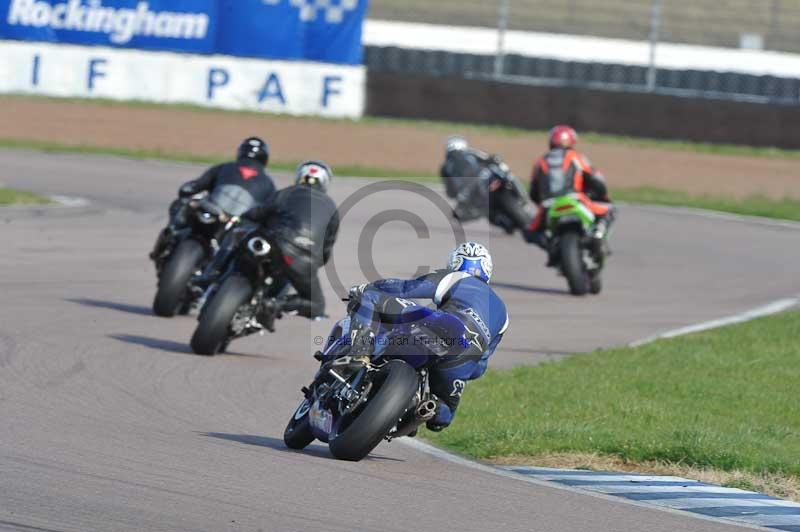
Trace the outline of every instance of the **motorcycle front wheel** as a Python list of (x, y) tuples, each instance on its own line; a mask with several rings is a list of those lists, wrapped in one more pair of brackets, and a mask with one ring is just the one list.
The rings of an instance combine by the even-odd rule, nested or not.
[(303, 449), (315, 440), (311, 430), (309, 418), (310, 403), (308, 399), (304, 399), (298, 407), (286, 427), (284, 434), (284, 443), (288, 448), (298, 450)]

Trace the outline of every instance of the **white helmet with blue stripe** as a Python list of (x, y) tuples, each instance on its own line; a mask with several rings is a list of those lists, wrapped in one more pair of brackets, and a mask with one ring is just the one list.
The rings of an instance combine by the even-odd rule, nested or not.
[(467, 242), (461, 244), (453, 250), (449, 257), (448, 266), (451, 271), (461, 271), (480, 278), (488, 283), (491, 278), (493, 270), (493, 264), (491, 256), (487, 248), (481, 244), (474, 242)]

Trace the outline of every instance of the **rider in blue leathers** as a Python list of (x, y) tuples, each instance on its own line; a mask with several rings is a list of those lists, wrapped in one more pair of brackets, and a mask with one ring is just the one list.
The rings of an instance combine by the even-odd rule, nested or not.
[(430, 316), (421, 305), (403, 298), (421, 298), (433, 300), (437, 307), (437, 313), (446, 314), (457, 319), (444, 320), (457, 325), (439, 333), (440, 338), (445, 335), (458, 339), (430, 370), (430, 384), (432, 393), (440, 400), (435, 416), (426, 423), (429, 430), (440, 431), (451, 423), (467, 381), (481, 377), (486, 370), (489, 360), (510, 324), (504, 303), (488, 284), (493, 268), (491, 256), (485, 247), (475, 242), (468, 242), (460, 245), (451, 253), (447, 268), (410, 280), (386, 279), (354, 287), (350, 290), (351, 308), (351, 356), (379, 355), (384, 347), (375, 345), (375, 333), (388, 312), (398, 320), (406, 323), (414, 320), (414, 314)]

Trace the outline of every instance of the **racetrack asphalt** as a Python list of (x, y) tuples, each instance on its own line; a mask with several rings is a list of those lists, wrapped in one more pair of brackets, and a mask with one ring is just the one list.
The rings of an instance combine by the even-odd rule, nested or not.
[[(395, 443), (382, 443), (369, 458), (357, 464), (336, 461), (317, 443), (300, 453), (284, 449), (282, 431), (314, 369), (314, 337), (324, 336), (344, 308), (322, 274), (331, 318), (316, 323), (291, 316), (277, 322), (277, 333), (233, 342), (230, 354), (210, 358), (193, 355), (186, 345), (196, 322), (193, 318), (158, 319), (149, 314), (156, 279), (147, 255), (179, 184), (203, 171), (199, 166), (116, 158), (0, 151), (0, 182), (41, 193), (86, 197), (92, 206), (72, 209), (11, 208), (0, 210), (0, 484), (0, 530), (93, 531), (117, 530), (300, 531), (372, 530), (469, 531), (724, 531), (739, 527), (527, 483), (451, 463)], [(565, 281), (543, 267), (543, 253), (478, 221), (465, 227), (467, 237), (487, 243), (495, 259), (495, 287), (509, 305), (511, 328), (492, 361), (492, 367), (507, 367), (630, 342), (662, 331), (728, 315), (796, 294), (797, 230), (625, 206), (616, 227), (604, 294), (591, 298), (573, 298), (566, 293)], [(411, 276), (419, 265), (441, 265), (455, 242), (448, 220), (424, 194), (386, 189), (362, 201), (345, 216), (335, 254), (336, 272), (345, 287), (362, 281), (357, 241), (383, 276)], [(381, 213), (412, 219), (398, 210), (414, 213), (429, 227), (429, 238), (418, 238), (408, 222), (392, 221), (379, 228)], [(370, 182), (339, 178), (331, 191), (340, 203)], [(371, 253), (368, 244), (371, 229), (377, 230)]]

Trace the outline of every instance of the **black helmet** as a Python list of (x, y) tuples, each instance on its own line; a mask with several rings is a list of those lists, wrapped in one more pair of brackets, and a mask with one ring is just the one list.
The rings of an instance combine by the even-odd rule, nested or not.
[(238, 148), (237, 153), (237, 160), (242, 159), (252, 159), (257, 161), (266, 166), (269, 160), (269, 148), (266, 142), (257, 137), (249, 137), (242, 142)]

